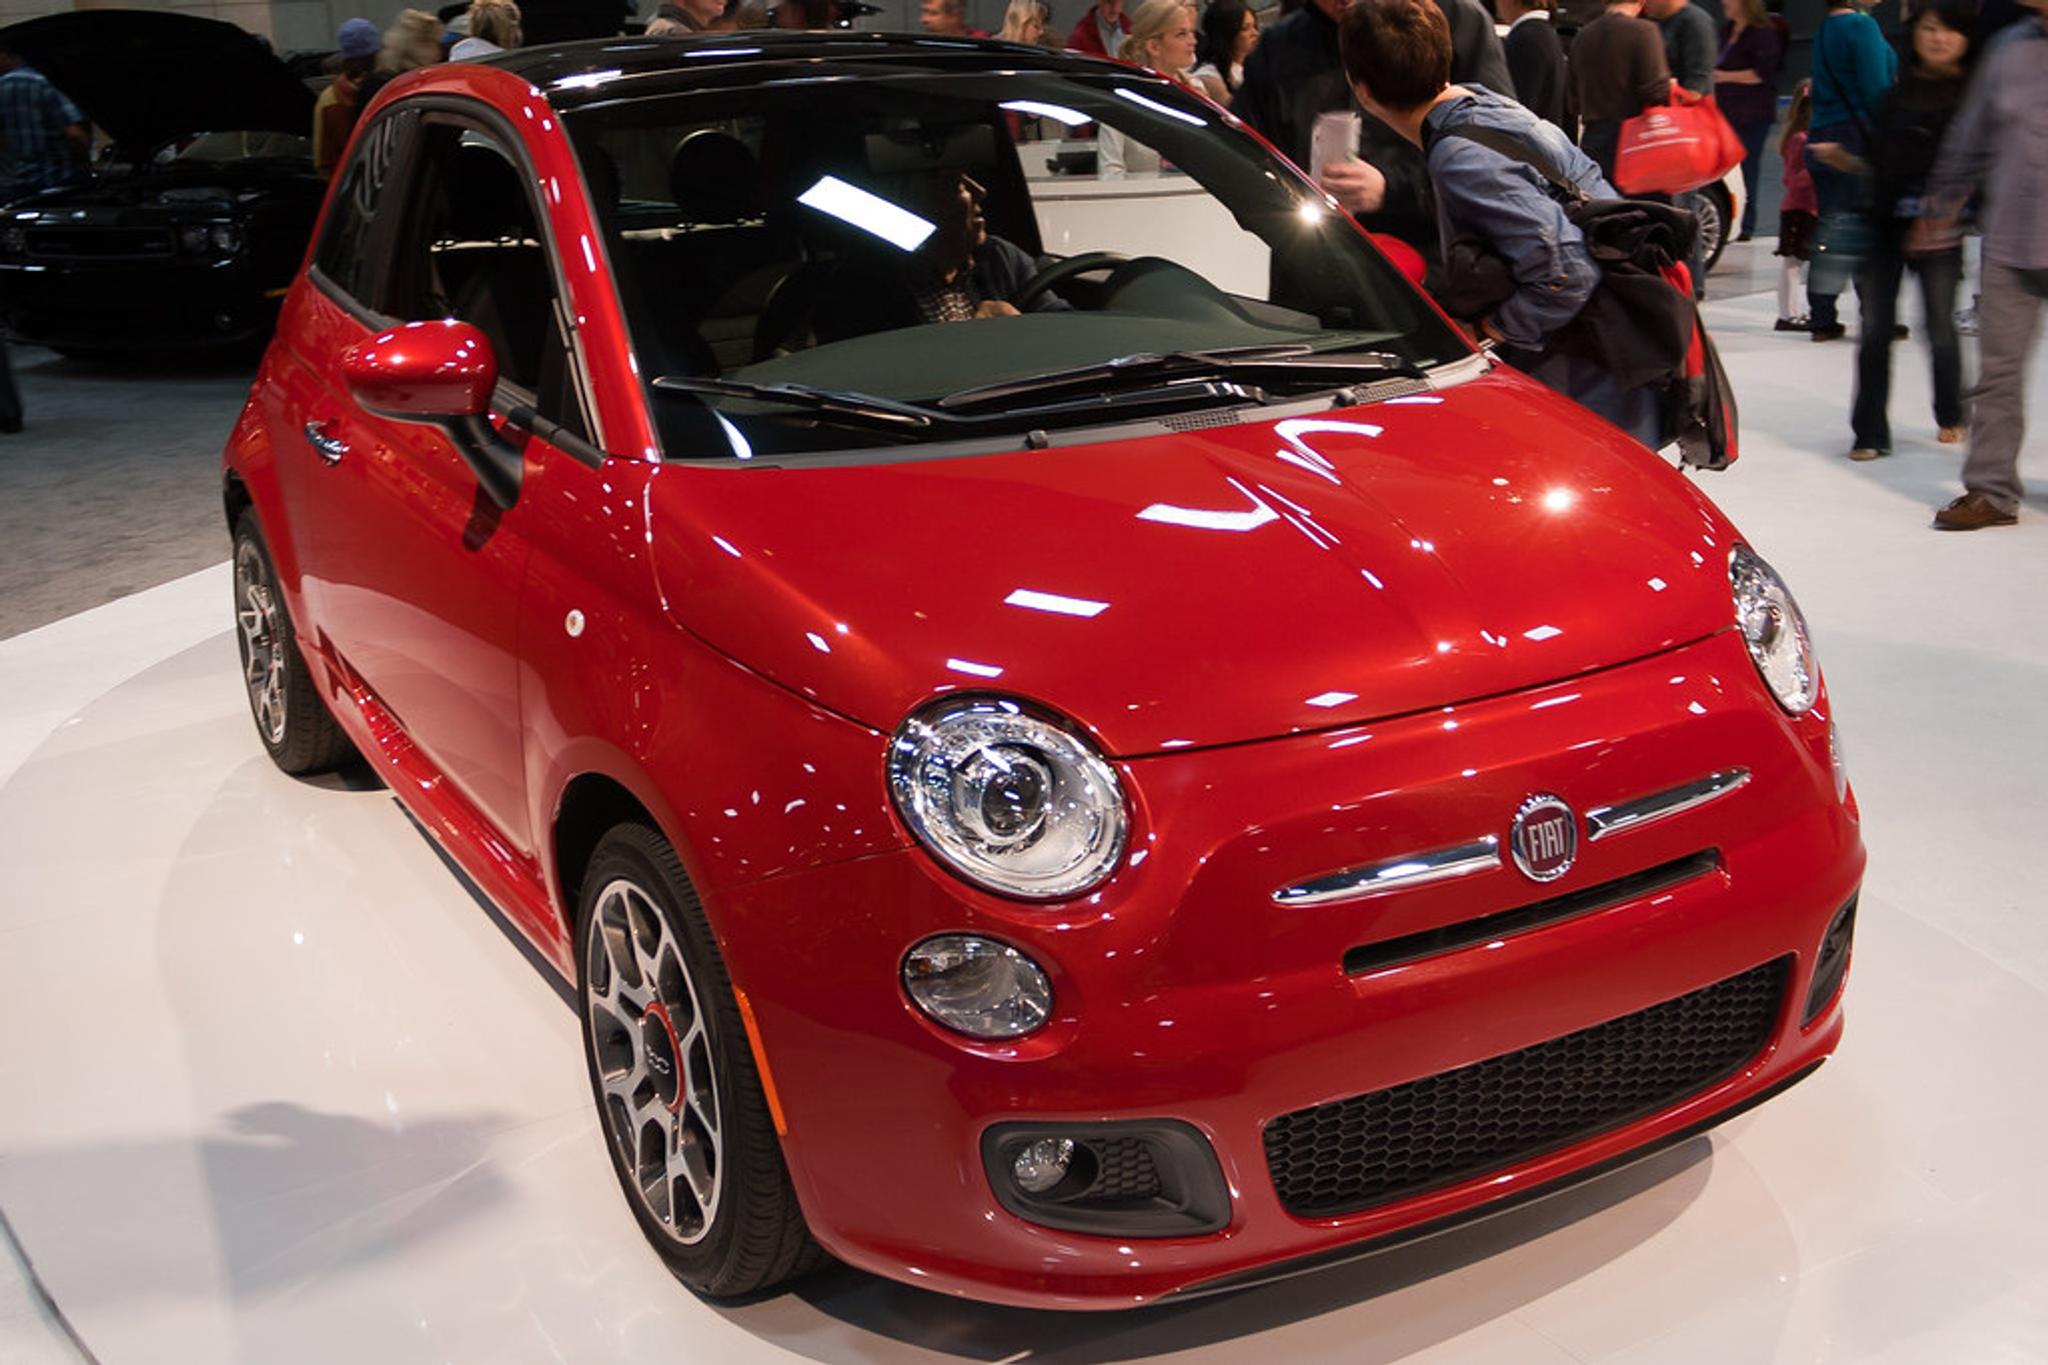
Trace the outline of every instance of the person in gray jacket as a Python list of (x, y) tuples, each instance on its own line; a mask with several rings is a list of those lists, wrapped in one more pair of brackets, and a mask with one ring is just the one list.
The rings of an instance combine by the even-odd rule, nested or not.
[(2048, 101), (2040, 94), (2048, 85), (2048, 0), (2026, 0), (2034, 15), (2002, 30), (1979, 65), (1962, 108), (1949, 127), (1906, 248), (1910, 255), (1951, 249), (1959, 240), (1960, 215), (1975, 195), (1982, 194), (1983, 278), (1978, 314), (1979, 368), (1968, 454), (1962, 474), (1965, 493), (1935, 512), (1936, 529), (1965, 531), (2015, 524), (2023, 490), (2017, 466), (2024, 430), (2024, 393), (2029, 361), (2048, 290)]

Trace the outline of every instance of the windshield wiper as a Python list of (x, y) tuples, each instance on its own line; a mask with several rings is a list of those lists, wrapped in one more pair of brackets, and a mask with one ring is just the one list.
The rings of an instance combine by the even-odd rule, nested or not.
[(734, 398), (793, 406), (860, 424), (895, 430), (915, 430), (962, 420), (954, 415), (918, 405), (852, 391), (829, 390), (795, 383), (754, 383), (707, 376), (666, 375), (655, 378), (651, 386), (660, 391)]
[(1425, 378), (1424, 368), (1390, 353), (1372, 351), (1320, 353), (1304, 342), (1207, 350), (1133, 354), (1085, 366), (956, 391), (937, 400), (940, 410), (970, 409), (1020, 396), (1036, 396), (1067, 390), (1191, 375), (1254, 375), (1275, 378), (1343, 379), (1355, 375)]

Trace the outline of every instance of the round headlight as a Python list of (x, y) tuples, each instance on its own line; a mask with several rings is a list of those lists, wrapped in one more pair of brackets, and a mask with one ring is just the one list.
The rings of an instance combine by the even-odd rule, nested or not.
[(1007, 944), (973, 935), (944, 935), (922, 941), (906, 955), (901, 971), (905, 989), (918, 1008), (944, 1027), (980, 1039), (1009, 1039), (1029, 1034), (1043, 1025), (1051, 1013), (1052, 990), (1044, 971), (1032, 959)]
[(25, 255), (27, 245), (25, 232), (20, 226), (9, 226), (0, 230), (0, 250), (10, 255)]
[(208, 240), (213, 249), (221, 254), (232, 255), (239, 253), (243, 245), (241, 229), (231, 224), (211, 226), (208, 233)]
[(1797, 716), (1809, 710), (1818, 698), (1819, 671), (1805, 622), (1787, 587), (1771, 567), (1745, 546), (1737, 545), (1730, 556), (1729, 571), (1737, 623), (1753, 661), (1773, 695), (1786, 711)]
[(892, 741), (888, 761), (890, 786), (899, 809), (912, 832), (960, 876), (999, 893), (1020, 898), (1057, 899), (1085, 892), (1109, 877), (1121, 855), (1129, 825), (1125, 801), (1115, 773), (1085, 740), (1061, 727), (1031, 715), (1015, 702), (985, 698), (950, 701), (907, 719)]
[(178, 245), (184, 250), (196, 253), (206, 250), (209, 239), (209, 231), (206, 226), (197, 224), (180, 227), (177, 232)]

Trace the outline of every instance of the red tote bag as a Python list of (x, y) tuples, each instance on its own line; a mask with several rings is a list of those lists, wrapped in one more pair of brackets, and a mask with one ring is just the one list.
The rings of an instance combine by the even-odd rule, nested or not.
[(1710, 95), (1692, 103), (1653, 107), (1623, 123), (1617, 151), (1615, 185), (1623, 195), (1687, 192), (1717, 181), (1742, 162), (1745, 149)]

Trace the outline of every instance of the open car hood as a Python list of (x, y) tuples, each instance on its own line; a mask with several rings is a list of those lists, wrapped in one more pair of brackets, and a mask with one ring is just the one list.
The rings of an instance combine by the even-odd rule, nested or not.
[(314, 96), (257, 37), (231, 23), (167, 11), (98, 9), (51, 14), (0, 29), (0, 39), (78, 104), (93, 122), (134, 155), (182, 135), (206, 131), (271, 130), (310, 136)]
[(1227, 743), (1384, 718), (1519, 690), (1660, 652), (1725, 628), (1734, 620), (1726, 568), (1733, 528), (1683, 477), (1612, 428), (1530, 382), (1497, 374), (1448, 389), (1300, 419), (1007, 455), (811, 468), (659, 467), (649, 494), (656, 572), (673, 618), (725, 653), (821, 703), (886, 731), (918, 704), (944, 691), (993, 691), (1035, 701), (1077, 719), (1115, 756)]

